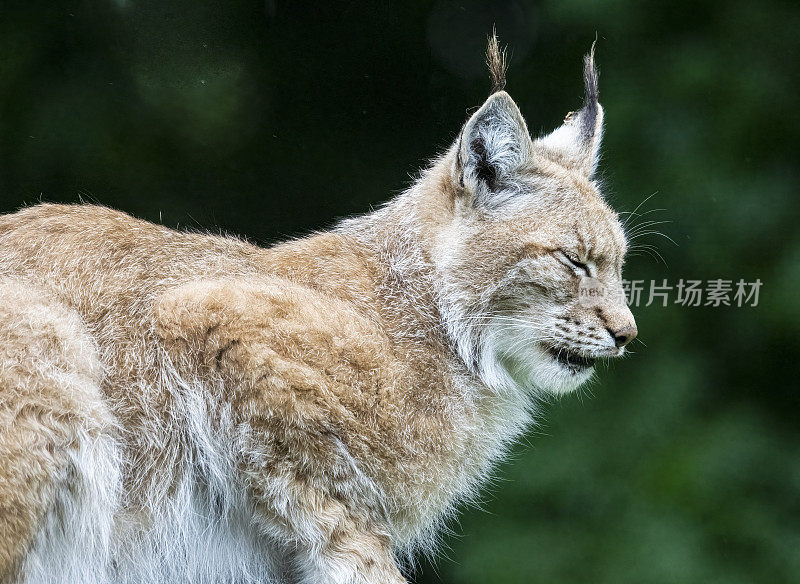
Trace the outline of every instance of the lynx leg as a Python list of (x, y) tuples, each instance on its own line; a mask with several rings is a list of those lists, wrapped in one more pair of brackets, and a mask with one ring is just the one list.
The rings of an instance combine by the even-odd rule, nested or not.
[(361, 531), (352, 523), (344, 522), (340, 530), (333, 533), (331, 538), (319, 549), (308, 550), (297, 558), (303, 584), (326, 582), (333, 584), (405, 584), (406, 580), (402, 576), (391, 553), (388, 537)]
[(93, 584), (105, 581), (109, 537), (119, 485), (118, 457), (113, 436), (113, 419), (100, 394), (101, 366), (94, 343), (77, 315), (39, 290), (11, 278), (0, 278), (0, 460), (0, 582), (29, 584), (78, 582)]
[(286, 474), (281, 476), (260, 476), (260, 484), (267, 492), (258, 487), (253, 491), (263, 528), (285, 542), (292, 542), (293, 571), (299, 584), (405, 584), (406, 580), (399, 570), (391, 549), (390, 539), (386, 530), (363, 513), (348, 507), (336, 496), (311, 486), (303, 479)]

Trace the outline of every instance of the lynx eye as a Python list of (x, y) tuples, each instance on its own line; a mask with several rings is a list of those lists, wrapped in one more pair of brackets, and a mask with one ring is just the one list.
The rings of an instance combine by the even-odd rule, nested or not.
[(584, 275), (589, 275), (589, 268), (586, 264), (579, 261), (578, 257), (573, 253), (560, 250), (560, 255), (565, 259), (569, 266), (580, 271), (584, 273)]

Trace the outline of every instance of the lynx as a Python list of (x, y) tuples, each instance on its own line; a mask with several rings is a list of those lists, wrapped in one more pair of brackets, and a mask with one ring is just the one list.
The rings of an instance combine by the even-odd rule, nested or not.
[[(492, 36), (487, 53), (494, 88), (486, 101), (466, 122), (454, 143), (404, 192), (374, 212), (341, 222), (334, 229), (264, 249), (235, 238), (171, 230), (101, 206), (40, 204), (0, 219), (0, 581), (26, 583), (290, 583), (374, 584), (401, 583), (403, 560), (434, 545), (437, 531), (461, 502), (468, 502), (510, 445), (531, 421), (538, 396), (569, 393), (591, 378), (596, 359), (620, 356), (638, 331), (620, 289), (626, 239), (618, 217), (602, 198), (595, 177), (603, 118), (592, 51), (584, 60), (585, 104), (551, 134), (533, 139), (505, 86), (505, 56)], [(593, 278), (609, 291), (587, 304), (577, 293), (584, 278)]]

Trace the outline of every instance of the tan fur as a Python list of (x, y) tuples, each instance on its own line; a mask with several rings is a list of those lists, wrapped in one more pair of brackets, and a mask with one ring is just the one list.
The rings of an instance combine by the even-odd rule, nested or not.
[[(560, 250), (574, 251), (610, 289), (619, 289), (626, 240), (614, 213), (602, 200), (592, 179), (544, 141), (519, 144), (526, 160), (515, 166), (515, 190), (529, 193), (497, 201), (470, 176), (471, 144), (462, 137), (411, 189), (374, 214), (347, 221), (335, 230), (264, 249), (230, 238), (173, 231), (103, 207), (40, 205), (0, 218), (0, 581), (33, 582), (43, 549), (70, 547), (43, 526), (66, 507), (97, 514), (92, 497), (101, 497), (110, 517), (107, 532), (82, 534), (93, 541), (90, 578), (98, 582), (223, 581), (219, 566), (230, 564), (231, 581), (258, 581), (237, 564), (239, 553), (251, 571), (263, 560), (266, 577), (301, 582), (371, 583), (404, 582), (394, 558), (400, 553), (430, 546), (436, 528), (457, 502), (470, 498), (510, 442), (528, 424), (535, 391), (566, 391), (585, 379), (558, 369), (552, 388), (536, 376), (556, 361), (525, 374), (526, 358), (543, 360), (545, 347), (566, 347), (591, 357), (621, 354), (608, 332), (635, 326), (623, 300), (585, 308), (575, 301), (576, 277), (564, 263)], [(217, 564), (199, 568), (184, 560), (191, 548), (169, 555), (171, 520), (189, 541), (191, 505), (209, 515), (199, 523), (220, 534)], [(483, 108), (501, 107), (504, 118), (525, 126), (510, 97), (500, 90)], [(108, 454), (82, 466), (76, 453), (96, 444)], [(248, 551), (223, 551), (234, 536), (248, 542)], [(505, 346), (504, 330), (523, 330), (516, 347)], [(98, 466), (111, 483), (106, 491), (93, 474)], [(482, 120), (480, 112), (465, 126), (464, 137)]]

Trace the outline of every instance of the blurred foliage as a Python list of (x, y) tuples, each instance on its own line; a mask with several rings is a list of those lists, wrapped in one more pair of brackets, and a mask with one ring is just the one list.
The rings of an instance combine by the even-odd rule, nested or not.
[(800, 443), (798, 382), (792, 369), (800, 355), (800, 246), (797, 147), (800, 141), (799, 5), (780, 1), (637, 2), (630, 0), (371, 2), (205, 2), (196, 0), (32, 1), (1, 4), (0, 37), (0, 212), (39, 200), (100, 202), (171, 226), (229, 230), (263, 243), (323, 227), (339, 216), (366, 211), (408, 184), (408, 175), (453, 140), (468, 112), (484, 100), (489, 83), (481, 67), (484, 38), (494, 23), (512, 55), (508, 87), (536, 133), (552, 128), (581, 101), (580, 60), (596, 36), (607, 127), (602, 171), (608, 197), (619, 211), (641, 207), (677, 245), (653, 235), (664, 264), (643, 255), (630, 258), (625, 276), (638, 279), (721, 278), (764, 281), (758, 308), (641, 307), (635, 310), (642, 339), (629, 359), (613, 364), (584, 395), (543, 405), (544, 422), (501, 468), (482, 510), (468, 510), (435, 564), (422, 563), (417, 582), (791, 583), (800, 572)]

